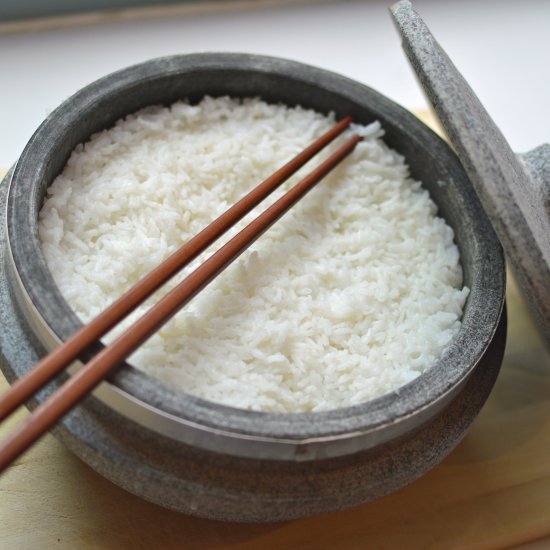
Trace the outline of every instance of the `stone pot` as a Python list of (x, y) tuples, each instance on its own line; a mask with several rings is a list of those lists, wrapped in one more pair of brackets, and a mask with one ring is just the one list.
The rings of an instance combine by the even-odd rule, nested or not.
[[(261, 96), (264, 100), (302, 106), (341, 117), (349, 115), (362, 124), (378, 118), (386, 131), (385, 142), (407, 158), (413, 178), (422, 180), (443, 216), (454, 229), (463, 267), (465, 284), (472, 289), (464, 310), (461, 331), (442, 359), (412, 382), (394, 392), (361, 405), (318, 413), (277, 414), (246, 411), (224, 406), (175, 391), (129, 365), (122, 366), (55, 427), (54, 435), (99, 473), (130, 492), (168, 508), (203, 517), (231, 521), (278, 521), (340, 510), (388, 494), (413, 481), (442, 460), (461, 439), (488, 396), (500, 368), (505, 342), (505, 268), (501, 247), (459, 160), (448, 146), (414, 116), (375, 91), (338, 75), (290, 61), (253, 55), (213, 53), (159, 58), (112, 74), (84, 88), (56, 109), (38, 129), (0, 190), (5, 209), (0, 252), (4, 274), (0, 282), (1, 368), (11, 382), (30, 369), (41, 355), (74, 332), (81, 324), (60, 294), (42, 256), (37, 231), (37, 218), (47, 187), (61, 171), (75, 146), (124, 116), (150, 104), (167, 104), (183, 98), (195, 101), (204, 95)], [(31, 409), (41, 402), (66, 378), (61, 376), (30, 403)]]

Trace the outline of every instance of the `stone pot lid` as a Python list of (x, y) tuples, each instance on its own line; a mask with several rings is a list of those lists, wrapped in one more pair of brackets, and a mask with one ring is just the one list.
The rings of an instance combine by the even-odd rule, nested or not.
[(390, 8), (395, 24), (402, 38), (402, 45), (415, 72), (466, 172), (504, 248), (524, 296), (547, 344), (550, 348), (550, 144), (545, 144), (525, 154), (515, 154), (466, 81), (434, 38), (427, 26), (408, 0), (401, 0)]

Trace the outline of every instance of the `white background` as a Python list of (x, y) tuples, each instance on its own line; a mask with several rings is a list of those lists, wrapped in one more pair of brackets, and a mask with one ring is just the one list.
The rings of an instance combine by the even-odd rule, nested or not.
[[(267, 54), (294, 59), (341, 73), (370, 86), (410, 109), (426, 107), (426, 102), (401, 48), (399, 37), (388, 14), (388, 1), (364, 0), (360, 1), (316, 1), (264, 5), (260, 2), (240, 2), (237, 8), (200, 11), (126, 20), (112, 16), (99, 23), (41, 30), (0, 33), (0, 167), (8, 167), (16, 160), (30, 136), (48, 112), (81, 87), (107, 73), (157, 56), (202, 51), (235, 51)], [(429, 0), (416, 0), (414, 4), (438, 40), (470, 83), (514, 149), (523, 152), (550, 140), (550, 0), (506, 0), (449, 2)]]

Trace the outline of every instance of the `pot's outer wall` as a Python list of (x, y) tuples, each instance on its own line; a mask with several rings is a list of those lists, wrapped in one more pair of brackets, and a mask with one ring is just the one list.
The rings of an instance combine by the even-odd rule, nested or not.
[[(129, 365), (118, 370), (109, 380), (138, 400), (185, 421), (231, 434), (225, 438), (204, 429), (188, 439), (168, 436), (120, 414), (92, 395), (57, 424), (53, 434), (93, 468), (125, 489), (162, 506), (199, 516), (228, 521), (278, 521), (340, 510), (395, 491), (433, 467), (458, 443), (490, 393), (502, 360), (505, 336), (504, 303), (505, 273), (501, 248), (456, 157), (447, 145), (409, 113), (371, 89), (339, 76), (289, 61), (238, 54), (201, 54), (159, 59), (105, 77), (76, 94), (50, 115), (31, 139), (14, 170), (7, 198), (7, 180), (0, 188), (0, 207), (5, 214), (0, 235), (0, 265), (6, 275), (0, 279), (0, 321), (5, 329), (0, 334), (0, 366), (11, 383), (28, 371), (45, 351), (34, 321), (29, 316), (28, 296), (41, 317), (62, 341), (81, 325), (56, 288), (42, 255), (37, 232), (37, 215), (47, 188), (63, 167), (75, 146), (127, 114), (149, 104), (169, 104), (184, 97), (195, 101), (204, 95), (262, 96), (264, 100), (298, 104), (340, 117), (350, 114), (361, 124), (379, 119), (386, 131), (385, 141), (407, 158), (413, 177), (422, 180), (443, 215), (455, 231), (467, 285), (472, 289), (463, 315), (463, 328), (443, 358), (423, 375), (394, 393), (358, 406), (324, 412), (280, 415), (245, 411), (215, 404), (172, 390)], [(67, 375), (62, 375), (29, 403), (33, 408), (55, 390)], [(269, 446), (255, 446), (255, 438), (267, 438)]]
[[(276, 522), (338, 511), (391, 493), (410, 483), (440, 462), (459, 442), (489, 395), (498, 374), (504, 350), (506, 324), (504, 315), (493, 341), (462, 391), (442, 413), (419, 428), (396, 440), (376, 448), (344, 457), (303, 463), (246, 459), (201, 450), (154, 433), (118, 414), (93, 397), (89, 397), (54, 428), (53, 433), (72, 451), (102, 475), (132, 493), (162, 506), (196, 516), (225, 521), (254, 522)], [(10, 290), (13, 281), (0, 277), (0, 325), (6, 329), (0, 332), (0, 368), (11, 383), (27, 371), (45, 351), (24, 318), (19, 315), (17, 303)], [(34, 398), (29, 405), (32, 410), (57, 389), (66, 377), (62, 376)], [(5, 271), (7, 262), (5, 232), (0, 228), (0, 266)], [(7, 186), (5, 181), (0, 187), (0, 209), (2, 213)]]

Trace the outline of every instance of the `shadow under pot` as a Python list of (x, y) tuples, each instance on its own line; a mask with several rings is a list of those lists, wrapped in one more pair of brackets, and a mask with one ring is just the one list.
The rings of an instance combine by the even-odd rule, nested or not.
[[(52, 433), (92, 468), (121, 487), (159, 505), (193, 515), (226, 521), (271, 522), (337, 511), (378, 498), (405, 486), (439, 463), (459, 442), (491, 392), (502, 360), (505, 340), (505, 269), (501, 247), (461, 165), (449, 147), (414, 116), (375, 91), (341, 76), (288, 60), (238, 54), (198, 54), (157, 59), (116, 72), (87, 86), (56, 109), (37, 130), (1, 189), (6, 215), (7, 232), (2, 235), (2, 268), (8, 274), (1, 281), (1, 368), (11, 383), (28, 371), (41, 355), (77, 330), (82, 325), (61, 295), (47, 267), (38, 237), (37, 220), (48, 187), (63, 169), (71, 152), (94, 133), (111, 126), (119, 119), (148, 105), (169, 104), (185, 98), (194, 103), (204, 96), (259, 97), (268, 102), (298, 105), (324, 113), (334, 112), (338, 119), (350, 114), (357, 123), (366, 124), (378, 119), (385, 131), (384, 142), (406, 158), (412, 177), (423, 182), (440, 214), (453, 229), (461, 257), (465, 285), (470, 288), (459, 333), (438, 362), (397, 391), (358, 405), (323, 412), (276, 414), (232, 408), (176, 391), (126, 363), (56, 426)], [(37, 406), (67, 378), (64, 374), (32, 400), (31, 408)]]

